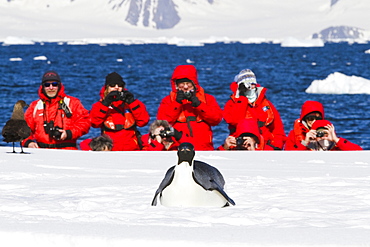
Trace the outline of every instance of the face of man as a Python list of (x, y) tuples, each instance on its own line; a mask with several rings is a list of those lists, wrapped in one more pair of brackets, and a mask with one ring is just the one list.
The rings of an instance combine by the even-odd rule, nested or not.
[(57, 95), (59, 88), (60, 85), (59, 82), (53, 81), (47, 81), (43, 83), (44, 90), (47, 97), (52, 98), (53, 98)]
[(194, 89), (194, 84), (192, 82), (188, 81), (184, 82), (177, 83), (177, 87), (179, 91), (180, 90), (186, 92), (193, 91)]

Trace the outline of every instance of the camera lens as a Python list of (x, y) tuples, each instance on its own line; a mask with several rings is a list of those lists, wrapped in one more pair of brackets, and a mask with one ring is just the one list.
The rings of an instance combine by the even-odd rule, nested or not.
[(320, 132), (317, 132), (316, 137), (323, 137), (325, 134), (326, 133), (322, 131), (318, 131)]

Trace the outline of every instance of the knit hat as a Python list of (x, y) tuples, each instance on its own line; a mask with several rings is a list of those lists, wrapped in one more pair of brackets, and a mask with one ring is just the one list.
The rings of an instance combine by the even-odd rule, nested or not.
[(45, 72), (42, 78), (42, 83), (46, 82), (47, 81), (54, 81), (61, 82), (61, 81), (60, 77), (57, 72), (53, 71), (49, 71)]
[[(235, 76), (234, 81), (237, 82), (239, 88), (240, 83), (241, 85), (243, 82), (247, 89), (250, 89), (250, 85), (252, 84), (257, 85), (256, 77), (254, 73), (249, 69), (245, 69), (241, 71), (240, 70), (239, 74)], [(238, 89), (237, 89), (235, 97), (238, 98), (239, 98), (239, 89)]]
[(107, 87), (107, 85), (112, 83), (121, 84), (123, 83), (123, 88), (125, 85), (125, 83), (123, 79), (118, 73), (114, 72), (111, 73), (106, 76), (105, 84)]
[(256, 85), (257, 83), (255, 74), (249, 69), (243, 69), (243, 70), (239, 72), (239, 74), (235, 76), (234, 80), (239, 84), (241, 83), (245, 83), (249, 82), (250, 84), (254, 84)]
[(321, 128), (325, 128), (325, 130), (327, 125), (331, 125), (332, 123), (330, 121), (326, 120), (316, 120), (313, 124), (311, 129), (314, 130), (320, 129)]

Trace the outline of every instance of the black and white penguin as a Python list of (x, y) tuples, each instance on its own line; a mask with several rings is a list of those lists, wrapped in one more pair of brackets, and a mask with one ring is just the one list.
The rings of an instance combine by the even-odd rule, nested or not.
[(152, 206), (156, 206), (158, 197), (159, 196), (160, 203), (164, 206), (173, 207), (223, 207), (233, 205), (235, 205), (234, 201), (225, 193), (224, 188), (225, 181), (221, 173), (214, 167), (203, 162), (194, 160), (195, 153), (194, 146), (190, 143), (182, 143), (179, 147), (177, 152), (178, 158), (178, 164), (172, 167), (166, 172), (165, 176), (156, 192), (152, 202)]

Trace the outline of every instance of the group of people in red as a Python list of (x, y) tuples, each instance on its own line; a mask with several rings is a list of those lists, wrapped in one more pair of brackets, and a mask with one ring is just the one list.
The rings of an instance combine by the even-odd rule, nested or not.
[[(172, 90), (161, 102), (158, 109), (156, 119), (149, 127), (149, 133), (141, 135), (137, 128), (146, 126), (151, 119), (144, 103), (138, 99), (127, 89), (126, 84), (122, 76), (115, 72), (108, 74), (100, 91), (100, 100), (93, 105), (90, 112), (84, 108), (79, 99), (65, 94), (63, 82), (56, 71), (47, 71), (43, 76), (38, 92), (40, 99), (31, 103), (25, 114), (25, 119), (32, 132), (31, 136), (22, 142), (24, 147), (35, 148), (78, 149), (77, 140), (89, 132), (90, 127), (101, 129), (101, 136), (81, 141), (79, 148), (83, 150), (104, 151), (131, 151), (140, 150), (155, 151), (176, 150), (180, 143), (189, 142), (193, 144), (196, 150), (247, 150), (251, 151), (270, 150), (363, 150), (360, 146), (337, 136), (334, 125), (325, 119), (324, 108), (320, 102), (314, 101), (307, 101), (302, 105), (301, 116), (294, 123), (293, 127), (288, 136), (285, 135), (284, 128), (279, 112), (266, 96), (267, 89), (258, 84), (254, 73), (249, 69), (244, 69), (236, 76), (230, 87), (232, 94), (222, 110), (217, 102), (215, 97), (205, 92), (199, 83), (196, 68), (192, 65), (180, 65), (175, 68), (170, 81)], [(224, 144), (215, 149), (213, 142), (213, 136), (212, 127), (217, 125), (224, 119), (228, 125), (230, 135), (225, 139)]]

